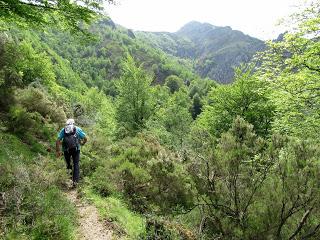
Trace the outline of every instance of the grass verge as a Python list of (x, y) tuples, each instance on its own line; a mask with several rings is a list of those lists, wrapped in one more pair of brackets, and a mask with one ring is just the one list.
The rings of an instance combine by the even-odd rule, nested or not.
[(112, 229), (119, 239), (139, 239), (137, 238), (145, 233), (145, 218), (129, 210), (125, 203), (120, 199), (114, 196), (102, 197), (97, 194), (88, 186), (86, 186), (83, 191), (88, 199), (92, 201), (97, 208), (99, 212), (101, 217), (107, 221)]

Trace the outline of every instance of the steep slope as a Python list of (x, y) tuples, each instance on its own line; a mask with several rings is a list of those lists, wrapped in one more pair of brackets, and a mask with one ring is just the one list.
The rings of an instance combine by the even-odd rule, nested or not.
[[(132, 55), (137, 63), (142, 66), (150, 75), (154, 76), (154, 84), (163, 84), (166, 77), (173, 75), (177, 75), (187, 81), (200, 77), (194, 73), (191, 63), (178, 57), (175, 57), (166, 53), (159, 48), (153, 48), (136, 38), (134, 33), (130, 30), (114, 24), (111, 20), (106, 19), (102, 19), (91, 26), (90, 30), (95, 36), (95, 40), (84, 41), (68, 34), (53, 30), (54, 31), (41, 34), (41, 40), (45, 43), (62, 57), (70, 62), (72, 69), (76, 71), (88, 87), (97, 87), (104, 90), (108, 95), (115, 96), (116, 94), (114, 84), (114, 80), (118, 79), (121, 74), (121, 62), (126, 58), (128, 54)], [(80, 68), (82, 72), (78, 72)]]
[(202, 77), (206, 77), (217, 80), (218, 82), (225, 83), (231, 82), (234, 74), (233, 67), (250, 61), (253, 55), (258, 51), (263, 50), (265, 46), (263, 41), (249, 36), (237, 30), (233, 30), (229, 27), (219, 27), (206, 23), (201, 23), (193, 21), (187, 24), (175, 33), (171, 33), (161, 32), (157, 33), (143, 32), (137, 32), (136, 35), (138, 38), (154, 47), (159, 48), (168, 53), (178, 57), (191, 59), (194, 63), (194, 70)]

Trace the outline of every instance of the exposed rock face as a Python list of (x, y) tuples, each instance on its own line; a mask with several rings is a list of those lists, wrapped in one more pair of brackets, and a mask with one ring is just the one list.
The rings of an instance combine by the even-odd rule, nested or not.
[(130, 38), (135, 39), (135, 36), (132, 30), (130, 29), (128, 29), (127, 33)]

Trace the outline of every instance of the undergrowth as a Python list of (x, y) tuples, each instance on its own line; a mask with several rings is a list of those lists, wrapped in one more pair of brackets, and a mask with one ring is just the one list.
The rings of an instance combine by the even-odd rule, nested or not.
[(23, 143), (20, 139), (13, 135), (0, 131), (0, 196), (0, 239), (31, 239), (40, 240), (49, 239), (70, 240), (75, 239), (76, 213), (74, 206), (65, 198), (60, 190), (66, 177), (63, 168), (63, 161), (58, 161), (52, 158), (49, 153), (40, 155), (40, 154), (31, 150), (29, 146)]

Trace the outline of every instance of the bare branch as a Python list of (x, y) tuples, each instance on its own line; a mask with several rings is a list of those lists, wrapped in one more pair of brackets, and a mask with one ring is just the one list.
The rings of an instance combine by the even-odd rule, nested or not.
[(296, 230), (289, 238), (289, 240), (295, 239), (293, 238), (299, 233), (306, 222), (308, 217), (310, 214), (312, 210), (313, 209), (308, 209), (304, 214), (302, 217)]

